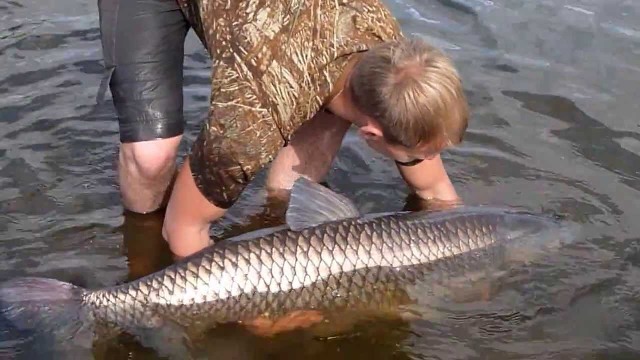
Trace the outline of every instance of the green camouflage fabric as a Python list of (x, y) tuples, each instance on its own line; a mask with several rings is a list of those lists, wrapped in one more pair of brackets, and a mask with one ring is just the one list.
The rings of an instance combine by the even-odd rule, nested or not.
[(396, 39), (402, 35), (399, 24), (381, 0), (179, 0), (184, 12), (212, 58), (211, 89), (210, 107), (207, 120), (193, 146), (189, 159), (195, 182), (207, 199), (219, 207), (228, 208), (235, 202), (245, 187), (264, 166), (274, 159), (280, 149), (285, 146), (297, 128), (328, 103), (334, 85), (353, 54), (365, 51), (379, 43)]

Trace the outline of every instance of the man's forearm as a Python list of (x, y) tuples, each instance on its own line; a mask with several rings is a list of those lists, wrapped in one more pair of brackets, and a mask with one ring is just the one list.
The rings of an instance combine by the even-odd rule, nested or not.
[(407, 184), (420, 197), (425, 200), (458, 201), (460, 200), (454, 187), (445, 169), (440, 156), (438, 156), (432, 159), (426, 160), (421, 163), (410, 167), (402, 166), (398, 166), (400, 173)]
[(326, 176), (336, 155), (340, 148), (343, 138), (350, 126), (350, 123), (334, 115), (323, 112), (320, 112), (297, 130), (288, 147), (281, 149), (271, 166), (267, 179), (267, 189), (272, 193), (288, 192), (297, 178), (301, 175), (319, 183)]
[(179, 257), (184, 257), (200, 250), (209, 245), (210, 241), (209, 233), (210, 223), (224, 215), (226, 210), (218, 207), (211, 203), (201, 194), (194, 181), (189, 162), (187, 157), (178, 175), (167, 207), (163, 230), (163, 235), (168, 242), (172, 252)]
[(447, 179), (434, 184), (430, 187), (425, 189), (414, 189), (415, 193), (421, 198), (425, 200), (431, 200), (454, 201), (458, 201), (460, 200), (454, 187), (452, 183)]

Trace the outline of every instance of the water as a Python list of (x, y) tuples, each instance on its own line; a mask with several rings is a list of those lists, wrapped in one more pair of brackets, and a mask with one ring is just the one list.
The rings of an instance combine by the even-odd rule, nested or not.
[[(459, 194), (470, 204), (513, 205), (562, 213), (583, 226), (581, 241), (505, 282), (492, 300), (446, 301), (418, 310), (422, 316), (412, 321), (366, 321), (339, 338), (317, 338), (304, 331), (266, 339), (255, 337), (240, 328), (225, 328), (211, 332), (198, 350), (202, 357), (254, 359), (273, 358), (466, 359), (470, 358), (629, 359), (640, 357), (640, 197), (640, 102), (636, 101), (640, 82), (640, 3), (631, 0), (495, 1), (465, 0), (387, 0), (406, 33), (423, 36), (452, 55), (463, 77), (473, 114), (465, 144), (442, 155)], [(95, 104), (102, 68), (96, 2), (83, 0), (19, 1), (0, 0), (0, 249), (0, 278), (5, 279), (25, 275), (53, 277), (89, 287), (109, 286), (142, 276), (172, 262), (159, 233), (161, 215), (123, 217), (116, 182), (117, 127), (112, 103)], [(391, 163), (368, 150), (356, 136), (349, 134), (328, 180), (331, 187), (352, 197), (363, 212), (403, 209), (407, 191)], [(182, 149), (184, 154), (207, 111), (209, 60), (192, 32), (187, 43), (185, 105), (188, 129)], [(222, 237), (271, 224), (271, 220), (263, 214), (260, 178), (222, 221), (214, 226), (213, 234)], [(91, 349), (95, 358), (157, 358), (155, 351), (125, 337)], [(12, 354), (23, 340), (22, 335), (0, 325), (0, 357)]]

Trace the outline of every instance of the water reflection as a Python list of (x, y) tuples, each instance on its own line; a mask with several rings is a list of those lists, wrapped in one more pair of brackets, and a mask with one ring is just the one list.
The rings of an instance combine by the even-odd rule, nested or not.
[[(253, 335), (244, 328), (236, 325), (225, 325), (211, 330), (191, 343), (188, 354), (183, 353), (181, 358), (208, 359), (212, 358), (246, 360), (277, 359), (415, 359), (418, 355), (412, 352), (409, 339), (414, 334), (409, 323), (401, 321), (378, 321), (374, 322), (362, 322), (347, 335), (332, 337), (320, 337), (305, 331), (297, 331), (267, 338)], [(129, 336), (120, 336), (118, 340), (95, 347), (93, 353), (95, 359), (157, 359), (157, 353), (152, 349), (144, 347)]]
[(503, 94), (520, 101), (525, 109), (563, 121), (568, 127), (562, 130), (550, 130), (550, 133), (563, 140), (568, 141), (581, 156), (591, 161), (596, 165), (617, 175), (621, 182), (640, 192), (640, 156), (622, 147), (619, 141), (627, 137), (640, 142), (640, 134), (630, 131), (615, 131), (606, 126), (601, 122), (591, 117), (577, 107), (574, 101), (560, 96), (505, 90)]

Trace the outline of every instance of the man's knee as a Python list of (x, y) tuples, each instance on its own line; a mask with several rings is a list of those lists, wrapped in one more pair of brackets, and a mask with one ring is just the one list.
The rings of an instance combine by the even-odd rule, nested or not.
[(126, 171), (128, 174), (150, 180), (162, 177), (168, 172), (173, 170), (175, 165), (175, 160), (180, 142), (181, 136), (174, 138), (141, 142), (127, 143), (121, 145), (120, 156), (120, 161), (121, 171)]

